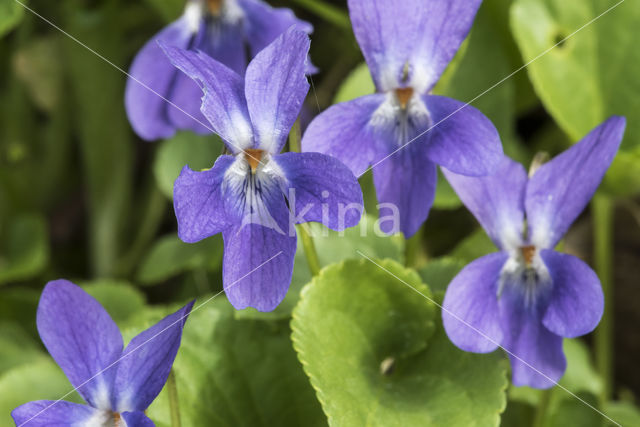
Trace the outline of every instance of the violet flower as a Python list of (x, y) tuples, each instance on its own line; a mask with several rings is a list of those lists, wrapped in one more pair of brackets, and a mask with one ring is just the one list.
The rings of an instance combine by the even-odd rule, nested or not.
[(178, 235), (183, 241), (192, 243), (221, 232), (224, 240), (223, 283), (228, 299), (238, 310), (250, 306), (262, 311), (271, 311), (283, 300), (291, 281), (296, 243), (295, 224), (311, 221), (320, 222), (332, 229), (339, 230), (356, 225), (361, 217), (363, 206), (361, 190), (353, 173), (337, 159), (318, 153), (289, 153), (279, 154), (296, 119), (309, 88), (305, 73), (305, 63), (310, 43), (308, 35), (292, 27), (255, 57), (249, 65), (244, 79), (233, 71), (203, 53), (163, 46), (168, 56), (176, 66), (202, 85), (204, 92), (202, 111), (225, 143), (231, 155), (221, 155), (210, 170), (195, 173), (186, 165), (174, 184), (174, 206), (178, 224)]
[(437, 176), (436, 163), (463, 175), (482, 176), (493, 171), (502, 158), (503, 153), (498, 133), (492, 123), (478, 110), (454, 99), (431, 95), (431, 90), (469, 32), (481, 0), (348, 0), (350, 15), (355, 33), (377, 88), (377, 93), (332, 106), (316, 118), (307, 129), (302, 143), (303, 151), (316, 151), (338, 157), (359, 177), (372, 165), (378, 200), (381, 204), (381, 218), (387, 203), (399, 209), (399, 231), (388, 221), (381, 221), (381, 229), (388, 233), (401, 231), (408, 237), (414, 234), (426, 219), (434, 199)]
[(35, 426), (113, 426), (123, 419), (128, 427), (147, 427), (155, 424), (143, 413), (161, 391), (167, 379), (179, 347), (184, 324), (193, 306), (193, 301), (133, 338), (123, 351), (123, 338), (117, 326), (102, 306), (82, 289), (66, 280), (48, 282), (41, 296), (37, 312), (37, 326), (41, 339), (51, 355), (86, 402), (86, 405), (62, 401), (36, 401), (23, 404), (11, 412), (16, 425)]
[(621, 142), (625, 126), (625, 118), (612, 117), (587, 135), (583, 140), (542, 166), (529, 178), (521, 165), (506, 157), (496, 175), (480, 178), (468, 178), (445, 171), (445, 175), (463, 202), (479, 221), (500, 251), (475, 260), (461, 271), (448, 286), (443, 305), (443, 318), (445, 330), (453, 343), (463, 350), (483, 353), (495, 350), (499, 344), (510, 353), (514, 386), (551, 387), (564, 374), (566, 363), (562, 348), (562, 338), (578, 337), (594, 330), (602, 315), (604, 303), (602, 290), (597, 276), (588, 265), (574, 256), (555, 252), (554, 248), (589, 201), (613, 159)]
[[(125, 105), (129, 119), (134, 130), (144, 140), (154, 140), (172, 136), (176, 130), (187, 129), (203, 134), (210, 133), (206, 126), (207, 122), (200, 112), (201, 96), (200, 88), (172, 66), (158, 45), (158, 40), (172, 46), (194, 51), (200, 50), (239, 73), (243, 73), (247, 64), (246, 51), (254, 56), (293, 24), (301, 30), (311, 34), (313, 27), (308, 23), (297, 19), (291, 10), (284, 8), (273, 8), (261, 0), (187, 0), (183, 15), (152, 38), (138, 53), (131, 67), (125, 95)], [(174, 103), (178, 108), (168, 103), (163, 97)], [(310, 64), (308, 72), (315, 71)]]

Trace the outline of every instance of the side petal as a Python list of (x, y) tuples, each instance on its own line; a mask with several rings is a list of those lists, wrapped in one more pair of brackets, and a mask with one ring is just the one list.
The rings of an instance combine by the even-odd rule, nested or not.
[(98, 425), (103, 425), (109, 421), (110, 412), (99, 410), (87, 405), (80, 404), (63, 401), (56, 401), (40, 400), (26, 403), (13, 410), (11, 414), (16, 426), (35, 427), (95, 426)]
[(196, 172), (185, 166), (174, 184), (174, 208), (178, 225), (178, 234), (181, 240), (188, 243), (193, 243), (220, 232), (230, 225), (227, 219), (225, 208), (223, 183), (225, 174), (234, 161), (233, 157), (228, 155), (222, 155), (216, 161), (212, 169), (200, 172)]
[(623, 137), (626, 121), (624, 117), (614, 116), (590, 132), (584, 139), (539, 168), (530, 180), (526, 193), (526, 209), (530, 235), (534, 244), (544, 248), (554, 248), (573, 222), (582, 211), (596, 190), (616, 154)]
[(124, 412), (120, 415), (125, 422), (127, 427), (156, 427), (152, 420), (145, 415), (144, 412)]
[(357, 225), (364, 211), (362, 191), (356, 178), (348, 167), (335, 158), (319, 153), (285, 153), (274, 157), (275, 161), (283, 171), (287, 180), (289, 207), (293, 211), (293, 215), (296, 219), (296, 223), (300, 223), (313, 221), (322, 223), (331, 229), (339, 231)]
[(602, 316), (604, 308), (604, 298), (599, 279), (593, 270), (581, 260), (571, 255), (563, 254), (550, 250), (543, 250), (540, 254), (551, 275), (553, 287), (548, 306), (543, 318), (543, 325), (552, 332), (562, 337), (571, 338), (577, 337), (588, 333), (595, 329)]
[(362, 175), (371, 164), (381, 157), (382, 153), (377, 154), (376, 141), (373, 128), (369, 124), (373, 114), (387, 98), (382, 94), (374, 94), (331, 106), (312, 121), (306, 129), (301, 144), (304, 152), (320, 152), (337, 158), (350, 168), (356, 176)]
[(498, 285), (501, 271), (508, 257), (504, 252), (487, 255), (474, 261), (468, 265), (452, 280), (447, 289), (444, 300), (442, 314), (444, 328), (450, 340), (458, 347), (466, 351), (484, 353), (494, 351), (502, 341), (502, 333), (498, 303)]
[(195, 300), (179, 310), (163, 319), (155, 325), (135, 336), (127, 346), (118, 362), (113, 395), (117, 412), (134, 411), (144, 411), (161, 391), (167, 379), (179, 348), (184, 326), (194, 304)]
[[(386, 91), (407, 83), (420, 93), (426, 93), (435, 84), (469, 32), (481, 0), (439, 0), (435, 1), (407, 0), (392, 2), (385, 0), (348, 0), (351, 19), (356, 37), (379, 90)], [(405, 70), (410, 74), (404, 79)]]
[(38, 307), (36, 323), (41, 339), (51, 355), (84, 399), (93, 407), (104, 409), (110, 409), (109, 398), (116, 370), (107, 368), (121, 356), (123, 344), (119, 329), (104, 308), (92, 297), (79, 287), (66, 280), (56, 280), (48, 283), (43, 290)]
[(527, 174), (522, 165), (504, 156), (501, 164), (493, 175), (475, 178), (455, 174), (443, 168), (443, 173), (457, 194), (465, 205), (477, 219), (495, 244), (502, 249), (508, 249), (521, 244), (524, 228), (524, 196), (527, 183)]
[[(136, 56), (129, 71), (125, 93), (125, 106), (129, 120), (134, 130), (142, 139), (151, 140), (170, 137), (175, 133), (175, 127), (167, 117), (167, 112), (176, 108), (168, 104), (164, 98), (169, 98), (174, 80), (179, 73), (164, 54), (158, 44), (159, 39), (172, 46), (187, 49), (197, 33), (190, 27), (188, 18), (184, 16), (158, 33), (149, 41), (145, 45)], [(189, 124), (193, 124), (192, 118)]]
[(250, 63), (247, 69), (245, 77), (245, 93), (248, 109), (256, 136), (257, 147), (270, 153), (275, 154), (279, 152), (284, 144), (291, 128), (298, 116), (309, 88), (309, 84), (305, 75), (305, 64), (311, 42), (307, 34), (291, 27), (257, 55)]
[(414, 144), (410, 144), (380, 162), (373, 168), (374, 180), (378, 201), (380, 205), (380, 217), (397, 217), (398, 221), (388, 219), (380, 221), (380, 227), (383, 232), (390, 234), (402, 231), (407, 239), (415, 234), (426, 219), (434, 200), (437, 180), (437, 167), (425, 155), (424, 145), (419, 141)]
[(501, 141), (497, 130), (490, 120), (474, 107), (453, 99), (441, 96), (429, 95), (423, 97), (431, 118), (431, 125), (427, 133), (428, 139), (428, 155), (431, 160), (455, 173), (472, 176), (485, 176), (494, 173), (504, 157)]
[(166, 55), (174, 65), (201, 86), (204, 93), (202, 100), (201, 111), (211, 124), (213, 129), (225, 142), (230, 151), (235, 153), (252, 146), (253, 138), (246, 102), (244, 98), (244, 86), (243, 79), (232, 70), (202, 52), (193, 52), (173, 47), (163, 43), (159, 42)]
[(512, 381), (515, 386), (527, 386), (535, 388), (548, 388), (554, 385), (562, 376), (566, 369), (566, 361), (562, 347), (562, 338), (545, 328), (542, 323), (542, 303), (532, 305), (525, 302), (526, 296), (522, 289), (517, 286), (505, 285), (499, 300), (499, 305), (504, 336), (501, 346), (509, 352), (512, 370)]
[[(298, 19), (290, 8), (274, 8), (265, 2), (258, 0), (239, 0), (239, 4), (245, 13), (244, 26), (246, 35), (250, 45), (252, 56), (255, 56), (277, 38), (291, 27), (295, 25), (297, 30), (310, 34), (313, 32), (313, 26), (308, 22)], [(315, 72), (315, 68), (308, 62), (306, 65), (306, 73), (309, 74)]]

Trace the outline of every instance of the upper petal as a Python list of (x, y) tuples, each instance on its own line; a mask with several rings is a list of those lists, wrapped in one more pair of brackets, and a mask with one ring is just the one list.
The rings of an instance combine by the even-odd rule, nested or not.
[(183, 328), (194, 304), (195, 300), (176, 312), (166, 317), (156, 324), (134, 337), (125, 349), (117, 366), (117, 373), (114, 385), (113, 397), (118, 412), (133, 411), (144, 411), (161, 391), (167, 379), (180, 345)]
[(584, 139), (539, 168), (530, 180), (526, 192), (526, 210), (530, 236), (534, 244), (543, 248), (553, 248), (559, 241), (592, 197), (614, 157), (622, 140), (626, 124), (625, 117), (614, 116), (590, 132)]
[(444, 300), (442, 314), (444, 328), (450, 340), (458, 347), (466, 351), (483, 353), (495, 350), (502, 341), (503, 336), (498, 305), (498, 285), (501, 271), (508, 257), (504, 252), (487, 255), (474, 261), (468, 265), (452, 280), (447, 289)]
[(200, 172), (196, 172), (185, 166), (174, 184), (174, 208), (178, 225), (178, 234), (180, 239), (188, 243), (193, 243), (220, 232), (230, 225), (225, 208), (225, 192), (223, 186), (225, 174), (234, 161), (234, 157), (227, 155), (222, 155), (216, 161), (212, 169)]
[(373, 169), (377, 197), (380, 204), (380, 227), (382, 231), (389, 234), (402, 231), (407, 239), (415, 234), (427, 218), (434, 199), (437, 180), (437, 170), (435, 165), (426, 157), (424, 147), (420, 142), (408, 145), (376, 164)]
[[(195, 33), (187, 17), (183, 16), (168, 26), (149, 40), (136, 56), (129, 71), (125, 94), (125, 106), (129, 120), (134, 130), (142, 139), (151, 140), (170, 137), (175, 133), (175, 127), (168, 119), (166, 113), (175, 108), (168, 104), (163, 97), (169, 99), (174, 79), (179, 73), (164, 54), (158, 44), (159, 39), (169, 45), (187, 49), (195, 36)], [(196, 122), (192, 118), (190, 123)]]
[(339, 231), (357, 225), (364, 210), (362, 191), (356, 178), (351, 171), (337, 159), (320, 153), (285, 153), (277, 156), (273, 159), (283, 170), (287, 183), (289, 205), (298, 223), (313, 221), (322, 223), (331, 229)]
[(574, 338), (588, 333), (595, 329), (602, 316), (604, 308), (604, 298), (599, 279), (593, 270), (581, 260), (571, 255), (563, 254), (550, 250), (542, 250), (541, 256), (550, 273), (553, 287), (548, 306), (543, 318), (543, 323), (545, 327), (557, 335), (568, 338)]
[(431, 118), (431, 126), (426, 129), (429, 143), (427, 150), (431, 160), (455, 173), (472, 176), (484, 176), (492, 174), (502, 162), (504, 155), (498, 131), (489, 119), (478, 110), (469, 105), (447, 97), (428, 95), (423, 98)]
[(517, 285), (513, 286), (505, 285), (499, 300), (499, 306), (503, 331), (502, 347), (508, 351), (510, 357), (512, 370), (512, 381), (515, 386), (527, 386), (537, 388), (548, 388), (554, 385), (562, 376), (566, 368), (566, 361), (562, 347), (562, 338), (545, 328), (542, 323), (542, 315), (545, 307), (544, 300), (532, 305), (525, 304), (526, 296), (524, 291)]
[(382, 94), (374, 94), (358, 98), (354, 100), (334, 105), (329, 108), (319, 115), (310, 123), (305, 132), (302, 141), (302, 149), (306, 152), (320, 152), (337, 158), (350, 168), (357, 177), (363, 174), (371, 163), (384, 155), (377, 148), (375, 136), (369, 123), (373, 114), (387, 98)]
[(51, 355), (65, 373), (72, 384), (89, 404), (95, 408), (110, 409), (109, 398), (116, 370), (107, 368), (121, 356), (123, 344), (122, 338), (118, 328), (104, 308), (92, 297), (79, 287), (66, 280), (57, 280), (48, 283), (43, 290), (38, 307), (37, 316), (37, 327), (42, 340)]
[(405, 0), (401, 1), (375, 0), (349, 0), (348, 5), (355, 34), (379, 90), (385, 91), (401, 86), (409, 85), (421, 93), (426, 93), (436, 82), (469, 32), (481, 0)]
[(243, 79), (232, 70), (202, 52), (193, 52), (170, 46), (161, 42), (160, 45), (172, 63), (200, 85), (205, 94), (202, 100), (201, 111), (211, 124), (213, 129), (225, 142), (227, 146), (232, 152), (236, 153), (252, 146), (253, 142), (253, 136), (246, 102), (244, 98), (244, 86)]
[(293, 26), (280, 36), (254, 58), (248, 66), (245, 77), (245, 94), (258, 148), (273, 154), (278, 153), (286, 141), (289, 132), (299, 113), (309, 88), (309, 84), (305, 75), (305, 64), (310, 45), (310, 41), (308, 35)]
[(474, 178), (455, 174), (443, 168), (443, 173), (464, 204), (473, 214), (497, 246), (502, 249), (511, 248), (521, 244), (524, 228), (524, 195), (527, 182), (527, 174), (522, 165), (508, 158), (504, 157), (496, 172), (490, 176)]
[[(256, 55), (265, 48), (273, 41), (291, 27), (295, 25), (297, 30), (310, 34), (313, 32), (313, 27), (310, 23), (301, 20), (297, 18), (291, 9), (285, 8), (274, 8), (265, 2), (258, 0), (239, 0), (239, 3), (245, 13), (244, 21), (243, 19), (245, 33), (250, 45), (252, 56)], [(306, 73), (314, 72), (314, 67), (307, 61), (306, 68)]]
[(56, 401), (41, 400), (26, 403), (13, 410), (11, 414), (16, 426), (35, 427), (92, 427), (105, 425), (109, 420), (110, 413), (106, 411), (96, 409), (91, 406), (63, 401)]

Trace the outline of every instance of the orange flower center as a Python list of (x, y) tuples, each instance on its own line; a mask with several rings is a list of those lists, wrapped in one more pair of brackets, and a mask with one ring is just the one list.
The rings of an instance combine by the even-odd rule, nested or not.
[(531, 266), (535, 253), (536, 249), (535, 246), (531, 245), (520, 247), (522, 255), (527, 266)]
[(219, 16), (223, 5), (223, 0), (206, 0), (207, 4), (207, 7), (209, 11), (212, 15)]
[(402, 109), (406, 109), (407, 106), (409, 101), (413, 95), (414, 91), (412, 88), (408, 87), (404, 88), (400, 88), (395, 90), (396, 96), (400, 105)]
[(245, 159), (249, 164), (253, 173), (255, 173), (259, 164), (261, 163), (264, 154), (264, 150), (256, 149), (246, 149), (244, 151)]

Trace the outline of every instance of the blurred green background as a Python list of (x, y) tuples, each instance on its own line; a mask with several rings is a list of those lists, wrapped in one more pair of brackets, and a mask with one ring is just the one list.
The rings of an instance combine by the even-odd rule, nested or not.
[[(185, 163), (194, 169), (210, 167), (222, 149), (219, 139), (182, 132), (169, 140), (149, 143), (137, 139), (125, 117), (123, 96), (127, 76), (115, 67), (127, 70), (136, 52), (151, 36), (180, 15), (184, 0), (90, 0), (28, 1), (27, 5), (61, 29), (57, 29), (12, 0), (0, 0), (0, 301), (0, 425), (10, 425), (9, 410), (29, 400), (60, 397), (71, 388), (40, 344), (34, 322), (39, 293), (47, 281), (63, 277), (82, 285), (101, 301), (124, 330), (139, 330), (177, 304), (197, 296), (202, 301), (221, 290), (222, 241), (219, 235), (192, 246), (178, 240), (171, 199), (172, 183)], [(564, 250), (576, 254), (595, 266), (606, 287), (608, 299), (604, 324), (607, 345), (595, 352), (593, 337), (567, 344), (570, 363), (565, 385), (587, 401), (640, 426), (640, 414), (632, 406), (640, 391), (640, 311), (635, 307), (640, 299), (640, 90), (640, 1), (627, 0), (588, 26), (583, 26), (619, 2), (606, 0), (485, 0), (469, 37), (434, 91), (464, 101), (470, 101), (492, 119), (500, 132), (507, 154), (528, 165), (536, 152), (545, 151), (554, 156), (612, 114), (626, 115), (628, 125), (624, 143), (591, 209), (584, 213), (564, 241)], [(288, 321), (301, 287), (311, 278), (303, 254), (298, 252), (292, 290), (276, 312), (263, 316), (251, 311), (234, 312), (222, 296), (187, 323), (208, 325), (208, 329), (189, 331), (179, 358), (184, 392), (186, 425), (323, 425), (326, 421), (290, 346)], [(440, 180), (435, 208), (409, 252), (400, 238), (360, 238), (356, 231), (341, 239), (333, 235), (316, 240), (323, 265), (358, 256), (355, 249), (408, 264), (437, 294), (465, 263), (494, 249), (444, 181)], [(291, 7), (299, 17), (315, 24), (310, 57), (319, 68), (306, 106), (311, 116), (333, 104), (373, 91), (371, 81), (350, 28), (345, 1), (281, 0), (270, 4)], [(553, 411), (538, 425), (602, 424), (602, 418), (556, 388), (551, 396)], [(503, 425), (529, 425), (545, 395), (527, 389), (510, 389)], [(295, 392), (277, 389), (261, 402), (246, 406), (238, 396), (269, 390), (283, 378), (289, 378)], [(361, 179), (369, 213), (375, 214), (375, 196), (369, 173)], [(242, 390), (229, 386), (242, 371), (257, 375)], [(164, 392), (151, 413), (158, 420), (168, 420)], [(263, 360), (250, 357), (251, 353), (267, 354)], [(540, 58), (549, 47), (563, 42)], [(199, 371), (209, 374), (197, 381)], [(87, 45), (80, 45), (61, 30)], [(286, 412), (296, 405), (297, 414)]]

